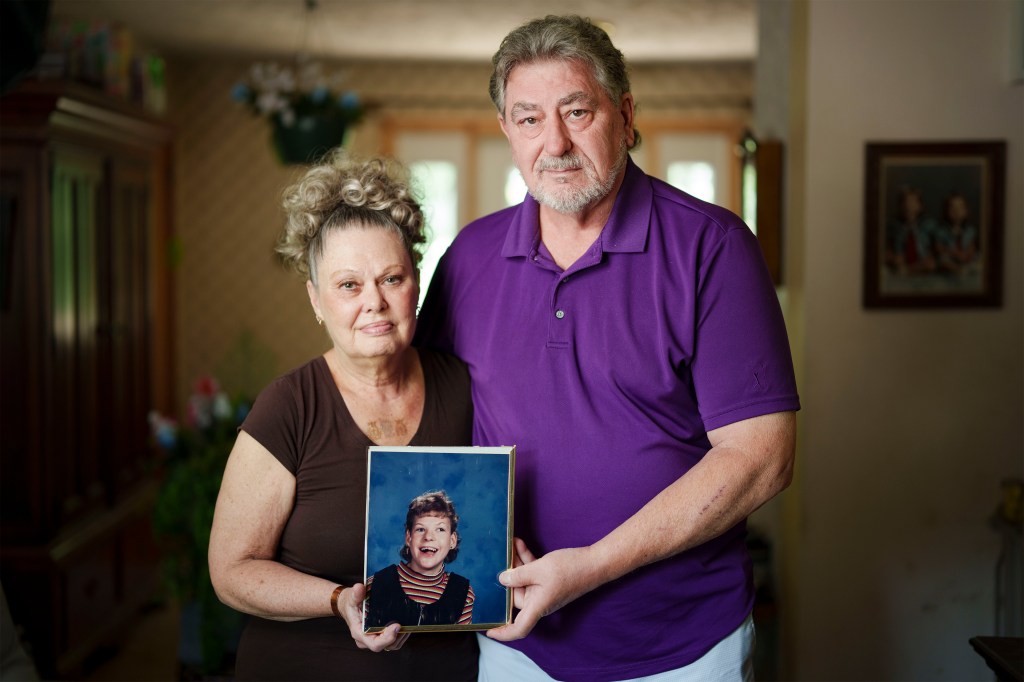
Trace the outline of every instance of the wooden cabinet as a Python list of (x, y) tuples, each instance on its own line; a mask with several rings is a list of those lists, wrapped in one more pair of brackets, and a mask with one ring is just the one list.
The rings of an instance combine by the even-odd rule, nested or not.
[(109, 640), (154, 593), (158, 556), (148, 521), (155, 493), (153, 452), (145, 419), (150, 408), (172, 413), (171, 276), (168, 262), (170, 166), (170, 130), (162, 122), (83, 87), (55, 82), (32, 82), (0, 97), (0, 372), (2, 376), (0, 410), (0, 572), (14, 619), (26, 627), (26, 637), (42, 674), (47, 677), (73, 674), (93, 649)]

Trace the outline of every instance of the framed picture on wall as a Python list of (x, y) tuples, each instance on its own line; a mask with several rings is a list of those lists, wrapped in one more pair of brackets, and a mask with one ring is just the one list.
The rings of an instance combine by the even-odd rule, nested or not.
[(1004, 225), (1005, 171), (1006, 142), (998, 141), (962, 142), (868, 143), (866, 147), (864, 272), (864, 306), (872, 308), (997, 307), (1002, 303), (1002, 245)]
[(484, 630), (507, 624), (511, 617), (511, 592), (497, 581), (497, 574), (512, 567), (512, 520), (515, 447), (368, 447), (368, 477), (364, 579), (368, 593), (363, 605), (363, 629), (367, 632), (379, 632), (390, 623), (399, 622), (402, 632)]

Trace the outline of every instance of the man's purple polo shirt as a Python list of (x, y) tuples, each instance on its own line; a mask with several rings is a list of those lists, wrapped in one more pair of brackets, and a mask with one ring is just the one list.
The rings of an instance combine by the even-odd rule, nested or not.
[[(467, 225), (442, 259), (425, 304), (416, 341), (456, 354), (470, 365), (475, 413), (474, 444), (516, 446), (515, 532), (538, 556), (558, 548), (586, 546), (606, 535), (699, 461), (710, 447), (705, 432), (743, 419), (799, 408), (788, 342), (777, 299), (755, 237), (739, 219), (727, 210), (698, 200), (644, 174), (631, 161), (610, 217), (598, 241), (563, 273), (539, 242), (538, 207), (533, 198)], [(699, 658), (743, 621), (753, 606), (751, 569), (744, 545), (745, 523), (700, 547), (640, 569), (585, 596), (542, 619), (529, 637), (514, 644), (556, 679), (593, 681), (632, 678), (678, 668)]]

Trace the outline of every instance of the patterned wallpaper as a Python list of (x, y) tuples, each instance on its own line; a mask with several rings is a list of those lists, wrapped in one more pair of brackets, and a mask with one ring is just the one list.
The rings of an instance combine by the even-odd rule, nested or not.
[[(277, 264), (272, 248), (281, 226), (280, 194), (302, 169), (279, 165), (270, 146), (269, 127), (230, 99), (231, 86), (248, 70), (248, 62), (183, 59), (168, 58), (168, 117), (176, 132), (174, 160), (174, 225), (178, 258), (175, 274), (175, 366), (178, 402), (182, 404), (197, 376), (216, 375), (227, 390), (252, 395), (275, 376), (325, 351), (329, 342), (312, 315), (303, 281)], [(385, 148), (383, 121), (414, 121), (417, 126), (494, 125), (494, 112), (486, 93), (489, 64), (375, 62), (342, 65), (348, 86), (378, 108), (349, 138), (350, 149), (366, 155)], [(658, 118), (695, 117), (702, 119), (749, 117), (753, 67), (748, 63), (725, 64), (643, 65), (632, 72), (633, 89), (638, 101), (642, 131), (644, 115)]]

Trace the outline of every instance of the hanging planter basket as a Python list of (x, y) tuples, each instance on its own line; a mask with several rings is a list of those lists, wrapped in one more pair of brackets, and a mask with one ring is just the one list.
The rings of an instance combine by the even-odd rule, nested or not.
[(327, 152), (343, 144), (349, 121), (342, 111), (328, 111), (298, 115), (292, 126), (284, 126), (276, 117), (273, 121), (272, 139), (275, 150), (280, 161), (285, 164), (310, 164), (315, 162)]

